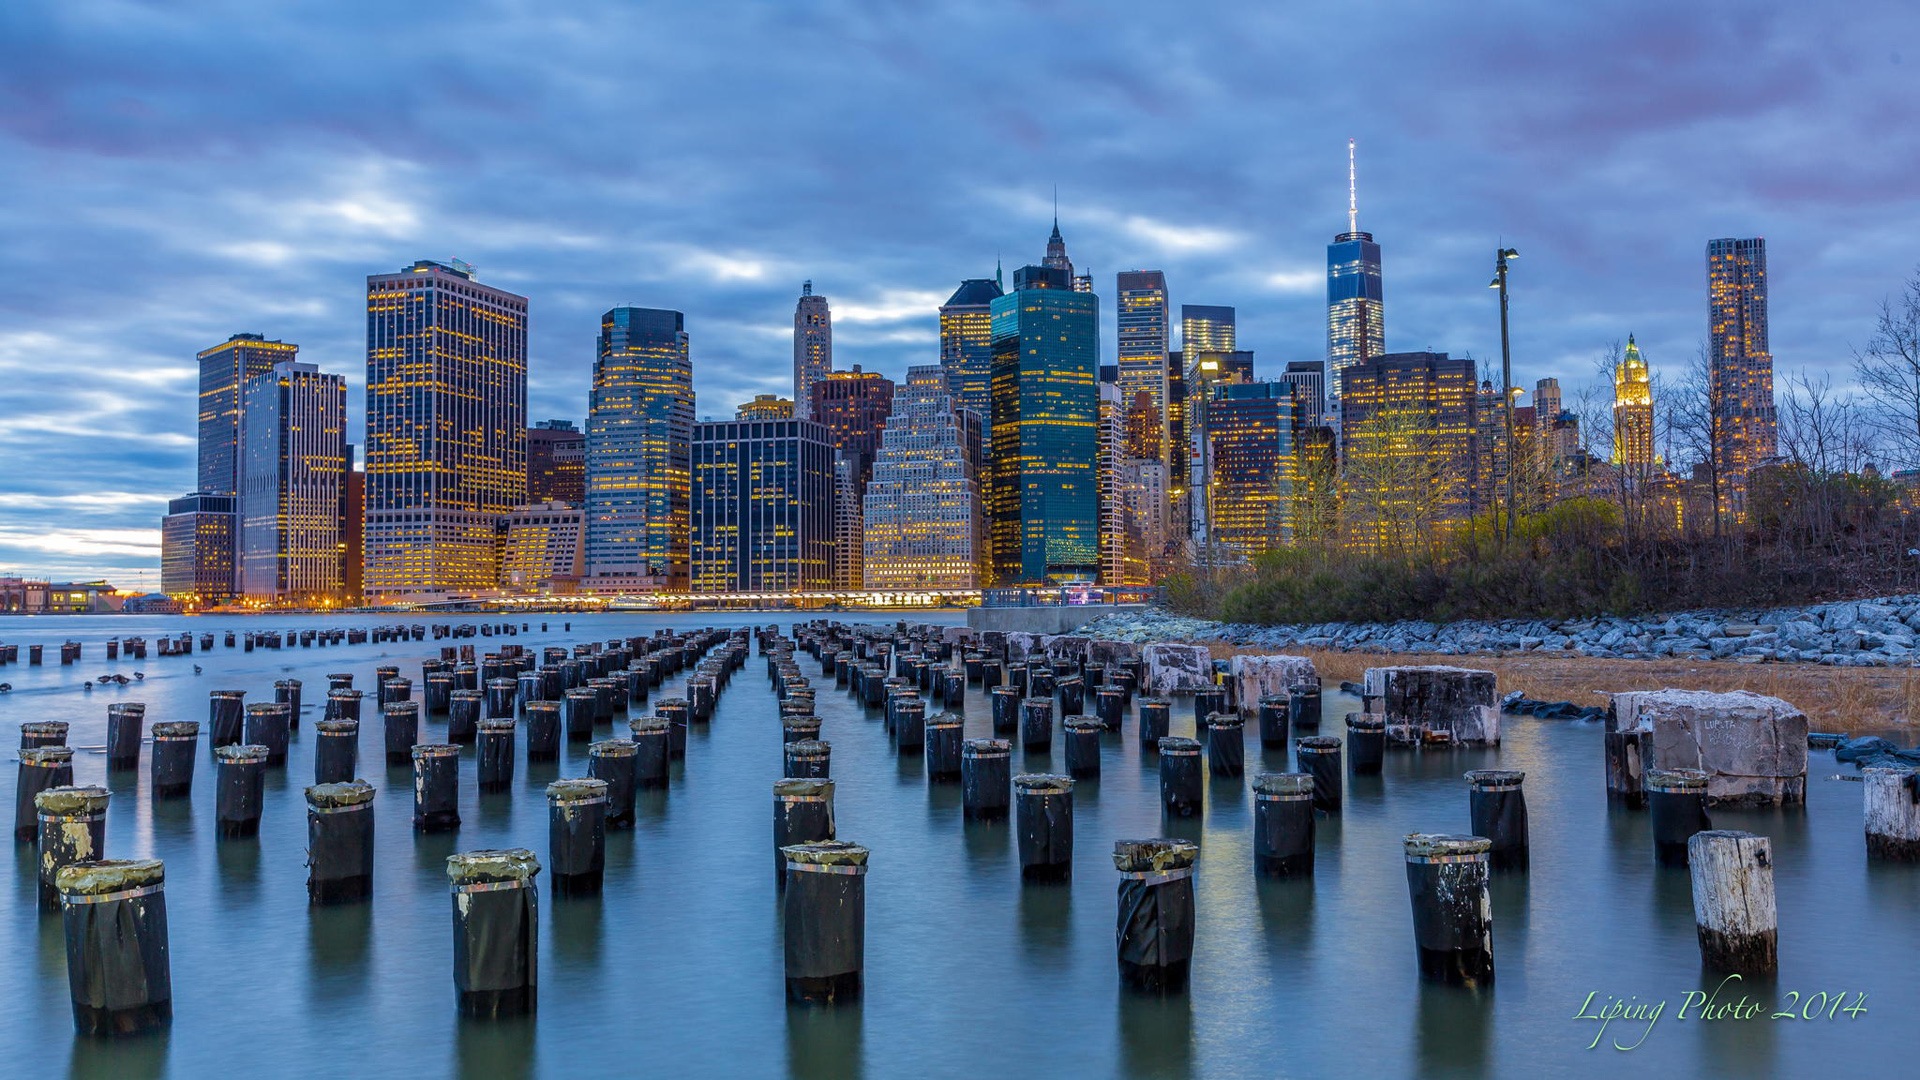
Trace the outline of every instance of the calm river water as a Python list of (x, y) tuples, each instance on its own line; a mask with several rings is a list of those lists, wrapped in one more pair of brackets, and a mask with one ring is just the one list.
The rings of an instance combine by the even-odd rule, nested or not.
[[(1720, 983), (1699, 970), (1687, 873), (1655, 868), (1646, 814), (1608, 810), (1598, 727), (1513, 718), (1498, 751), (1390, 752), (1383, 777), (1348, 778), (1346, 813), (1319, 825), (1317, 875), (1305, 884), (1258, 881), (1251, 870), (1251, 799), (1245, 783), (1211, 783), (1203, 822), (1162, 823), (1155, 764), (1135, 750), (1134, 721), (1105, 747), (1101, 779), (1077, 785), (1074, 882), (1022, 887), (1011, 828), (962, 823), (959, 785), (929, 785), (920, 758), (896, 760), (881, 727), (802, 656), (832, 750), (840, 837), (869, 846), (865, 999), (855, 1006), (811, 1011), (784, 1003), (779, 911), (770, 870), (771, 783), (782, 767), (776, 703), (757, 654), (733, 681), (665, 794), (642, 799), (640, 828), (610, 834), (604, 896), (559, 901), (542, 885), (538, 1017), (522, 1023), (465, 1023), (455, 1015), (446, 856), (461, 849), (547, 846), (546, 782), (586, 774), (585, 745), (569, 744), (557, 765), (518, 765), (516, 792), (481, 797), (466, 762), (458, 834), (414, 835), (408, 771), (380, 764), (377, 711), (367, 703), (362, 774), (378, 787), (376, 894), (370, 905), (313, 910), (306, 901), (304, 797), (327, 671), (351, 671), (365, 690), (383, 662), (414, 679), (440, 643), (368, 645), (105, 662), (106, 637), (319, 625), (306, 619), (0, 618), (0, 641), (49, 645), (48, 667), (0, 667), (0, 739), (13, 748), (21, 721), (66, 719), (76, 748), (102, 745), (108, 702), (145, 701), (148, 721), (207, 718), (207, 691), (237, 687), (270, 702), (275, 678), (304, 679), (306, 707), (287, 768), (271, 773), (258, 840), (216, 841), (210, 762), (202, 755), (191, 800), (151, 802), (145, 766), (112, 782), (108, 851), (166, 860), (175, 1020), (165, 1037), (113, 1044), (73, 1038), (59, 916), (36, 911), (31, 847), (15, 847), (0, 959), (0, 1071), (16, 1076), (556, 1076), (570, 1074), (797, 1077), (1611, 1075), (1631, 1068), (1666, 1075), (1804, 1076), (1835, 1070), (1900, 1074), (1920, 996), (1913, 943), (1920, 932), (1920, 869), (1866, 863), (1859, 786), (1825, 778), (1851, 769), (1816, 751), (1805, 811), (1714, 815), (1716, 825), (1771, 835), (1778, 869), (1780, 973), (1776, 983), (1725, 986), (1718, 999), (1764, 1002), (1754, 1020), (1678, 1018), (1685, 996)], [(1496, 988), (1480, 998), (1418, 982), (1400, 838), (1410, 831), (1466, 831), (1467, 768), (1523, 768), (1532, 828), (1532, 872), (1494, 882)], [(1123, 994), (1115, 972), (1113, 839), (1171, 834), (1199, 840), (1198, 939), (1190, 994), (1164, 1002)], [(792, 615), (620, 615), (552, 617), (514, 638), (467, 638), (483, 653), (504, 641), (535, 648), (694, 627), (791, 621)], [(1865, 995), (1864, 1013), (1811, 1020), (1770, 1018), (1780, 1007), (1821, 994)], [(1656, 1023), (1614, 1021), (1596, 1047), (1597, 1014), (1611, 997), (1666, 1006)], [(1291, 768), (1285, 754), (1261, 751), (1250, 723), (1249, 770)], [(969, 688), (967, 736), (989, 734), (986, 698)], [(139, 668), (144, 682), (84, 692), (84, 679)], [(77, 783), (105, 783), (103, 755), (76, 754)], [(1015, 771), (1065, 772), (1057, 737), (1052, 760), (1015, 757)], [(61, 669), (55, 646), (67, 637), (86, 643), (85, 660)], [(1175, 705), (1174, 734), (1193, 734), (1190, 705)], [(1329, 692), (1330, 722), (1358, 704)], [(7, 767), (0, 806), (12, 806), (16, 768)], [(330, 626), (398, 621), (339, 616)]]

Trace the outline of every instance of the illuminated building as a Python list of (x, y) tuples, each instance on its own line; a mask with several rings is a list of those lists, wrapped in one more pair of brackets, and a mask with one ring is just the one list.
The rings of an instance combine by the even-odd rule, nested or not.
[(694, 429), (694, 401), (689, 345), (682, 312), (621, 306), (603, 315), (587, 420), (586, 502), (587, 588), (607, 592), (686, 591), (689, 584), (691, 445)]
[[(1117, 381), (1122, 401), (1136, 408), (1143, 393), (1159, 430), (1151, 442), (1157, 456), (1167, 453), (1168, 358), (1172, 347), (1167, 286), (1163, 271), (1147, 270), (1123, 272), (1116, 277), (1117, 363)], [(1146, 439), (1136, 439), (1139, 448), (1146, 449)]]
[(1230, 556), (1244, 560), (1285, 542), (1291, 537), (1296, 457), (1296, 387), (1286, 379), (1277, 381), (1226, 383), (1213, 386), (1206, 414), (1211, 470), (1212, 536), (1215, 560)]
[(1181, 350), (1190, 366), (1203, 353), (1230, 353), (1237, 350), (1237, 313), (1235, 307), (1208, 305), (1181, 305), (1182, 342)]
[(343, 584), (342, 603), (359, 606), (364, 602), (364, 569), (365, 473), (363, 468), (355, 467), (355, 448), (349, 445), (347, 456), (347, 471), (343, 485), (340, 518), (341, 545), (343, 565)]
[[(1206, 496), (1211, 480), (1211, 469), (1208, 415), (1216, 386), (1252, 382), (1253, 356), (1251, 351), (1207, 351), (1196, 353), (1190, 350), (1182, 350), (1189, 363), (1185, 381), (1186, 401), (1183, 411), (1183, 424), (1189, 440), (1182, 458), (1189, 464), (1186, 476), (1189, 496), (1185, 501), (1191, 536), (1203, 542), (1210, 534), (1210, 506)], [(1231, 309), (1206, 309), (1215, 312), (1226, 311), (1231, 318)], [(1217, 331), (1219, 323), (1210, 323)], [(1230, 328), (1224, 336), (1231, 338)]]
[(863, 502), (866, 488), (855, 484), (855, 465), (837, 452), (833, 458), (834, 478), (834, 541), (831, 579), (836, 590), (859, 588), (864, 583), (864, 537)]
[(1711, 240), (1708, 245), (1709, 313), (1709, 358), (1718, 424), (1714, 458), (1730, 502), (1737, 506), (1746, 475), (1756, 464), (1777, 454), (1777, 420), (1773, 384), (1773, 362), (1769, 348), (1766, 250), (1763, 238)]
[(471, 267), (422, 260), (396, 273), (369, 276), (367, 318), (365, 588), (368, 601), (425, 600), (492, 590), (496, 579), (494, 532), (498, 517), (526, 500), (526, 297), (477, 283)]
[(198, 465), (198, 490), (205, 493), (234, 495), (239, 491), (239, 431), (242, 403), (240, 393), (243, 382), (268, 371), (276, 364), (297, 359), (298, 345), (266, 340), (262, 334), (235, 334), (225, 342), (196, 354), (199, 366)]
[(742, 404), (736, 408), (736, 419), (745, 420), (778, 420), (795, 418), (795, 405), (793, 401), (770, 394), (755, 395), (752, 401)]
[(813, 385), (812, 417), (826, 427), (831, 445), (848, 467), (847, 488), (853, 504), (840, 511), (842, 524), (836, 529), (834, 584), (836, 588), (859, 588), (865, 576), (862, 569), (864, 544), (860, 537), (864, 494), (894, 402), (895, 388), (893, 382), (876, 372), (865, 372), (857, 365), (850, 371), (833, 372)]
[[(1165, 477), (1165, 465), (1158, 458), (1136, 459), (1128, 452), (1132, 439), (1127, 425), (1138, 415), (1147, 395), (1143, 389), (1135, 395), (1136, 408), (1129, 410), (1117, 384), (1104, 382), (1099, 385), (1100, 440), (1099, 445), (1100, 582), (1109, 585), (1145, 585), (1151, 581), (1153, 551), (1149, 546), (1145, 523), (1156, 515), (1164, 523), (1165, 508), (1143, 506), (1147, 492), (1140, 489), (1139, 465), (1151, 466)], [(1167, 498), (1163, 482), (1154, 490), (1160, 500)]]
[(528, 479), (527, 501), (531, 504), (559, 500), (577, 504), (584, 500), (585, 437), (572, 421), (550, 420), (534, 424), (528, 431), (527, 469)]
[(499, 586), (505, 590), (527, 593), (570, 592), (577, 587), (584, 572), (585, 554), (584, 512), (578, 505), (560, 501), (548, 501), (515, 508), (500, 521), (501, 554)]
[(1624, 471), (1629, 478), (1643, 481), (1651, 477), (1655, 460), (1653, 404), (1649, 370), (1631, 334), (1623, 356), (1614, 373), (1613, 427), (1614, 431), (1613, 463)]
[(236, 525), (234, 496), (224, 493), (197, 492), (169, 501), (169, 510), (162, 522), (161, 591), (181, 603), (195, 606), (222, 604), (233, 597), (235, 584), (235, 539)]
[(692, 444), (692, 485), (691, 586), (695, 593), (821, 591), (831, 588), (834, 497), (833, 453), (825, 426), (809, 419), (709, 421), (694, 424)]
[(1297, 361), (1286, 364), (1284, 378), (1293, 385), (1295, 393), (1297, 427), (1319, 427), (1328, 425), (1326, 383), (1326, 367), (1324, 361)]
[(794, 413), (798, 419), (811, 419), (811, 387), (833, 370), (830, 306), (826, 297), (813, 294), (811, 280), (803, 283), (803, 292), (797, 303), (794, 318)]
[(874, 589), (950, 588), (965, 589), (980, 587), (984, 546), (980, 485), (972, 463), (977, 452), (968, 442), (979, 438), (972, 412), (955, 410), (942, 366), (910, 367), (906, 381), (894, 394), (892, 416), (885, 428), (865, 495), (863, 510), (863, 584)]
[(1347, 368), (1384, 354), (1384, 320), (1381, 253), (1371, 233), (1359, 231), (1352, 140), (1349, 144), (1349, 227), (1328, 246), (1328, 363), (1329, 395), (1336, 401), (1343, 396), (1342, 377)]
[(992, 431), (988, 519), (993, 577), (1001, 585), (1040, 581), (1092, 580), (1098, 573), (1098, 497), (1097, 296), (1072, 291), (1066, 270), (1030, 265), (1015, 273), (1013, 292), (993, 301)]
[(940, 340), (940, 358), (956, 408), (970, 410), (988, 422), (990, 417), (990, 371), (992, 359), (991, 322), (991, 302), (1004, 293), (998, 278), (994, 279), (966, 279), (939, 310)]
[(1356, 546), (1399, 548), (1433, 543), (1435, 532), (1467, 519), (1478, 476), (1478, 398), (1473, 361), (1437, 352), (1384, 354), (1347, 368), (1341, 400), (1341, 484), (1352, 521), (1347, 536)]
[(345, 435), (346, 383), (343, 375), (321, 373), (316, 365), (288, 361), (242, 384), (240, 489), (237, 501), (239, 592), (252, 603), (313, 605), (340, 602), (346, 589), (341, 516), (348, 463)]

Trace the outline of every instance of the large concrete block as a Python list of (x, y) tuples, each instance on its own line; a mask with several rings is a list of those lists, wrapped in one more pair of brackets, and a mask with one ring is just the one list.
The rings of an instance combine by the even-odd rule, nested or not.
[(1120, 661), (1138, 659), (1141, 654), (1141, 646), (1135, 643), (1102, 639), (1092, 639), (1088, 645), (1088, 662), (1110, 666)]
[(1230, 670), (1233, 677), (1239, 710), (1244, 714), (1256, 713), (1261, 697), (1272, 695), (1287, 695), (1293, 688), (1319, 686), (1320, 680), (1312, 661), (1305, 657), (1286, 655), (1243, 655), (1231, 657)]
[(1143, 693), (1148, 696), (1165, 696), (1192, 692), (1213, 686), (1211, 654), (1205, 646), (1157, 643), (1144, 646), (1141, 653), (1145, 666)]
[(1496, 679), (1494, 672), (1441, 665), (1368, 668), (1362, 684), (1367, 695), (1376, 700), (1389, 725), (1447, 732), (1456, 743), (1498, 745), (1500, 718), (1497, 702)]
[(1009, 631), (1004, 634), (1005, 658), (1008, 663), (1021, 663), (1038, 651), (1042, 635), (1020, 631)]
[(1084, 664), (1091, 639), (1080, 635), (1047, 635), (1040, 640), (1039, 648), (1050, 661), (1070, 660)]
[(1726, 693), (1669, 689), (1612, 694), (1607, 725), (1608, 793), (1636, 804), (1643, 800), (1639, 781), (1647, 769), (1696, 769), (1707, 772), (1709, 804), (1762, 805), (1797, 805), (1805, 801), (1808, 721), (1804, 713), (1781, 699), (1741, 691)]

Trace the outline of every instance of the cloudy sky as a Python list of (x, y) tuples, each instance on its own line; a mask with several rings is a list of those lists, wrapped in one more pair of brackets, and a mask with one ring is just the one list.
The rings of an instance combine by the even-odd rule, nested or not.
[(1108, 297), (1119, 269), (1164, 268), (1174, 303), (1233, 304), (1262, 376), (1325, 353), (1324, 246), (1344, 226), (1346, 139), (1359, 140), (1361, 224), (1383, 244), (1388, 347), (1499, 357), (1497, 310), (1487, 282), (1496, 245), (1516, 246), (1513, 304), (1516, 380), (1586, 381), (1604, 346), (1634, 332), (1655, 369), (1683, 364), (1705, 335), (1704, 246), (1709, 237), (1764, 235), (1770, 244), (1772, 345), (1780, 367), (1844, 370), (1878, 303), (1920, 264), (1920, 16), (1904, 4), (1851, 3), (1837, 17), (1810, 3), (1150, 4), (1049, 2), (696, 4), (482, 0), (430, 5), (344, 0), (9, 0), (0, 19), (0, 574), (95, 575), (155, 586), (163, 504), (194, 485), (195, 352), (243, 330), (299, 343), (303, 358), (348, 375), (357, 419), (364, 371), (364, 277), (425, 257), (471, 261), (483, 280), (531, 297), (531, 416), (581, 418), (599, 313), (622, 302), (686, 312), (701, 415), (723, 414), (756, 392), (790, 392), (792, 307), (804, 278), (833, 300), (837, 362), (892, 373), (936, 359), (936, 307), (961, 279), (1039, 260), (1057, 186), (1068, 251)]

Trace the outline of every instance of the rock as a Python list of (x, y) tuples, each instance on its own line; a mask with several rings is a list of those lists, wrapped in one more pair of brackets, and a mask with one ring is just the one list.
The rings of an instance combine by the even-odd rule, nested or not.
[(1080, 635), (1048, 635), (1042, 637), (1038, 643), (1040, 651), (1051, 661), (1068, 660), (1082, 662), (1086, 661), (1090, 639)]
[(1144, 646), (1141, 654), (1145, 665), (1143, 693), (1148, 696), (1168, 696), (1180, 693), (1189, 693), (1212, 686), (1212, 662), (1209, 650), (1203, 646), (1157, 643)]
[[(1621, 737), (1622, 743), (1609, 742), (1609, 790), (1624, 795), (1618, 786), (1630, 782), (1634, 796), (1645, 769), (1699, 769), (1709, 773), (1708, 799), (1711, 804), (1762, 805), (1794, 805), (1804, 803), (1807, 766), (1807, 719), (1801, 711), (1781, 699), (1744, 692), (1721, 693), (1672, 690), (1612, 693), (1608, 731)], [(1628, 777), (1614, 768), (1616, 754), (1623, 753), (1629, 741), (1635, 746), (1640, 773)]]
[(1380, 700), (1389, 725), (1404, 725), (1450, 733), (1456, 743), (1495, 745), (1499, 744), (1499, 712), (1496, 702), (1496, 677), (1489, 671), (1438, 665), (1368, 668), (1364, 680), (1365, 693)]
[(1271, 695), (1284, 695), (1296, 687), (1319, 686), (1320, 679), (1311, 660), (1305, 657), (1285, 655), (1242, 655), (1231, 658), (1230, 669), (1235, 681), (1236, 700), (1243, 714), (1257, 711), (1261, 697)]

